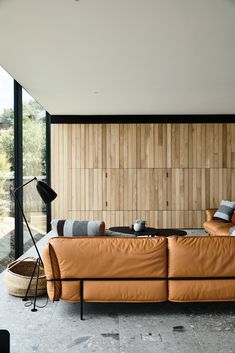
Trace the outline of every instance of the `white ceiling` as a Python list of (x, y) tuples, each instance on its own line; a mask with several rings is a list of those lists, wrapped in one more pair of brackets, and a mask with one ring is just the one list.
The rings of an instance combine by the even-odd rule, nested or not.
[(235, 0), (53, 0), (0, 0), (0, 64), (51, 114), (180, 114), (235, 113)]

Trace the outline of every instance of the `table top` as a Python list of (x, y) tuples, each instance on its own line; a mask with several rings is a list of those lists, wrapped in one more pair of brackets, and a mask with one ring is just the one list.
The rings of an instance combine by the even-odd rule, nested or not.
[(119, 226), (117, 227), (113, 227), (109, 228), (110, 231), (120, 233), (127, 234), (135, 236), (167, 236), (165, 237), (172, 235), (180, 236), (184, 236), (187, 235), (187, 232), (180, 229), (161, 229), (157, 228), (145, 227), (145, 229), (137, 232), (128, 227), (123, 226)]

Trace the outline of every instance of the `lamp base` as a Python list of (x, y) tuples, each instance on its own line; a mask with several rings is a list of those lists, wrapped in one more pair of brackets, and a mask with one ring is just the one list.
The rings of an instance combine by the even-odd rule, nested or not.
[[(42, 263), (40, 258), (37, 258), (35, 264), (27, 290), (25, 294), (25, 296), (22, 300), (22, 301), (26, 301), (30, 300), (29, 305), (26, 304), (28, 303), (25, 303), (25, 306), (31, 306), (33, 303), (33, 308), (30, 310), (33, 312), (39, 311), (36, 308), (37, 293), (38, 289), (38, 282), (40, 271), (40, 266), (43, 266), (43, 263)], [(36, 284), (34, 296), (33, 302), (28, 298), (28, 294), (31, 284), (33, 278), (35, 273), (36, 273)]]

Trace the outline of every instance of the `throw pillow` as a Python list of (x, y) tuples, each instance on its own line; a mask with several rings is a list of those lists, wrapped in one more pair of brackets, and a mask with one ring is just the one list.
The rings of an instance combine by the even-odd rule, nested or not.
[(222, 200), (218, 209), (214, 215), (213, 219), (218, 219), (226, 221), (230, 221), (233, 211), (234, 213), (235, 206), (235, 202), (228, 201), (226, 200)]
[(231, 218), (231, 223), (235, 225), (235, 211), (234, 211)]
[(85, 221), (65, 220), (61, 220), (55, 219), (51, 221), (52, 229), (56, 231), (59, 237), (60, 236), (87, 236), (104, 235), (105, 227), (105, 223), (102, 221)]

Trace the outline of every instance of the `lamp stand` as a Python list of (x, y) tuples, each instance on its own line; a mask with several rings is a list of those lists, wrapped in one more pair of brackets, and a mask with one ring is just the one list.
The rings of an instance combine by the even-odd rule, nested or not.
[[(38, 282), (40, 267), (40, 260), (41, 259), (37, 258), (35, 264), (32, 275), (31, 276), (25, 296), (22, 300), (23, 301), (27, 301), (29, 300), (28, 296), (28, 292), (29, 292), (32, 281), (33, 277), (34, 279), (34, 275), (35, 273), (37, 268), (36, 285), (35, 292), (34, 296), (33, 305), (33, 308), (31, 310), (32, 312), (36, 312), (37, 311), (36, 304), (37, 296)], [(31, 303), (30, 304), (31, 306)]]
[[(33, 181), (37, 181), (37, 186), (36, 184), (37, 190), (38, 192), (45, 204), (47, 204), (51, 202), (55, 199), (57, 195), (54, 190), (51, 189), (45, 182), (41, 181), (39, 181), (35, 176), (34, 178), (30, 180), (24, 184), (18, 187), (12, 192), (14, 197), (21, 212), (25, 223), (29, 232), (30, 236), (32, 240), (37, 253), (37, 257), (34, 269), (30, 279), (26, 293), (24, 299), (23, 297), (23, 301), (27, 301), (29, 300), (28, 295), (29, 290), (36, 271), (37, 269), (36, 281), (36, 285), (33, 304), (33, 309), (30, 310), (33, 312), (37, 311), (36, 306), (38, 283), (40, 271), (40, 265), (43, 269), (44, 267), (43, 262), (38, 249), (30, 228), (24, 213), (23, 208), (21, 205), (17, 196), (17, 191)], [(29, 307), (32, 303), (32, 302), (28, 305), (24, 305)]]
[(14, 190), (13, 194), (17, 203), (18, 206), (22, 214), (23, 218), (28, 230), (32, 240), (37, 253), (38, 257), (36, 260), (33, 272), (31, 276), (29, 284), (25, 294), (25, 297), (21, 300), (23, 301), (27, 301), (29, 300), (28, 295), (29, 290), (35, 273), (37, 268), (36, 286), (33, 303), (33, 307), (31, 310), (32, 312), (36, 312), (37, 311), (36, 306), (37, 295), (38, 283), (39, 274), (40, 266), (44, 267), (43, 262), (38, 249), (36, 243), (34, 239), (30, 228), (24, 213), (21, 205), (17, 196), (17, 191), (22, 188), (26, 185), (35, 180), (37, 180), (37, 178), (35, 177), (29, 181), (18, 188)]

